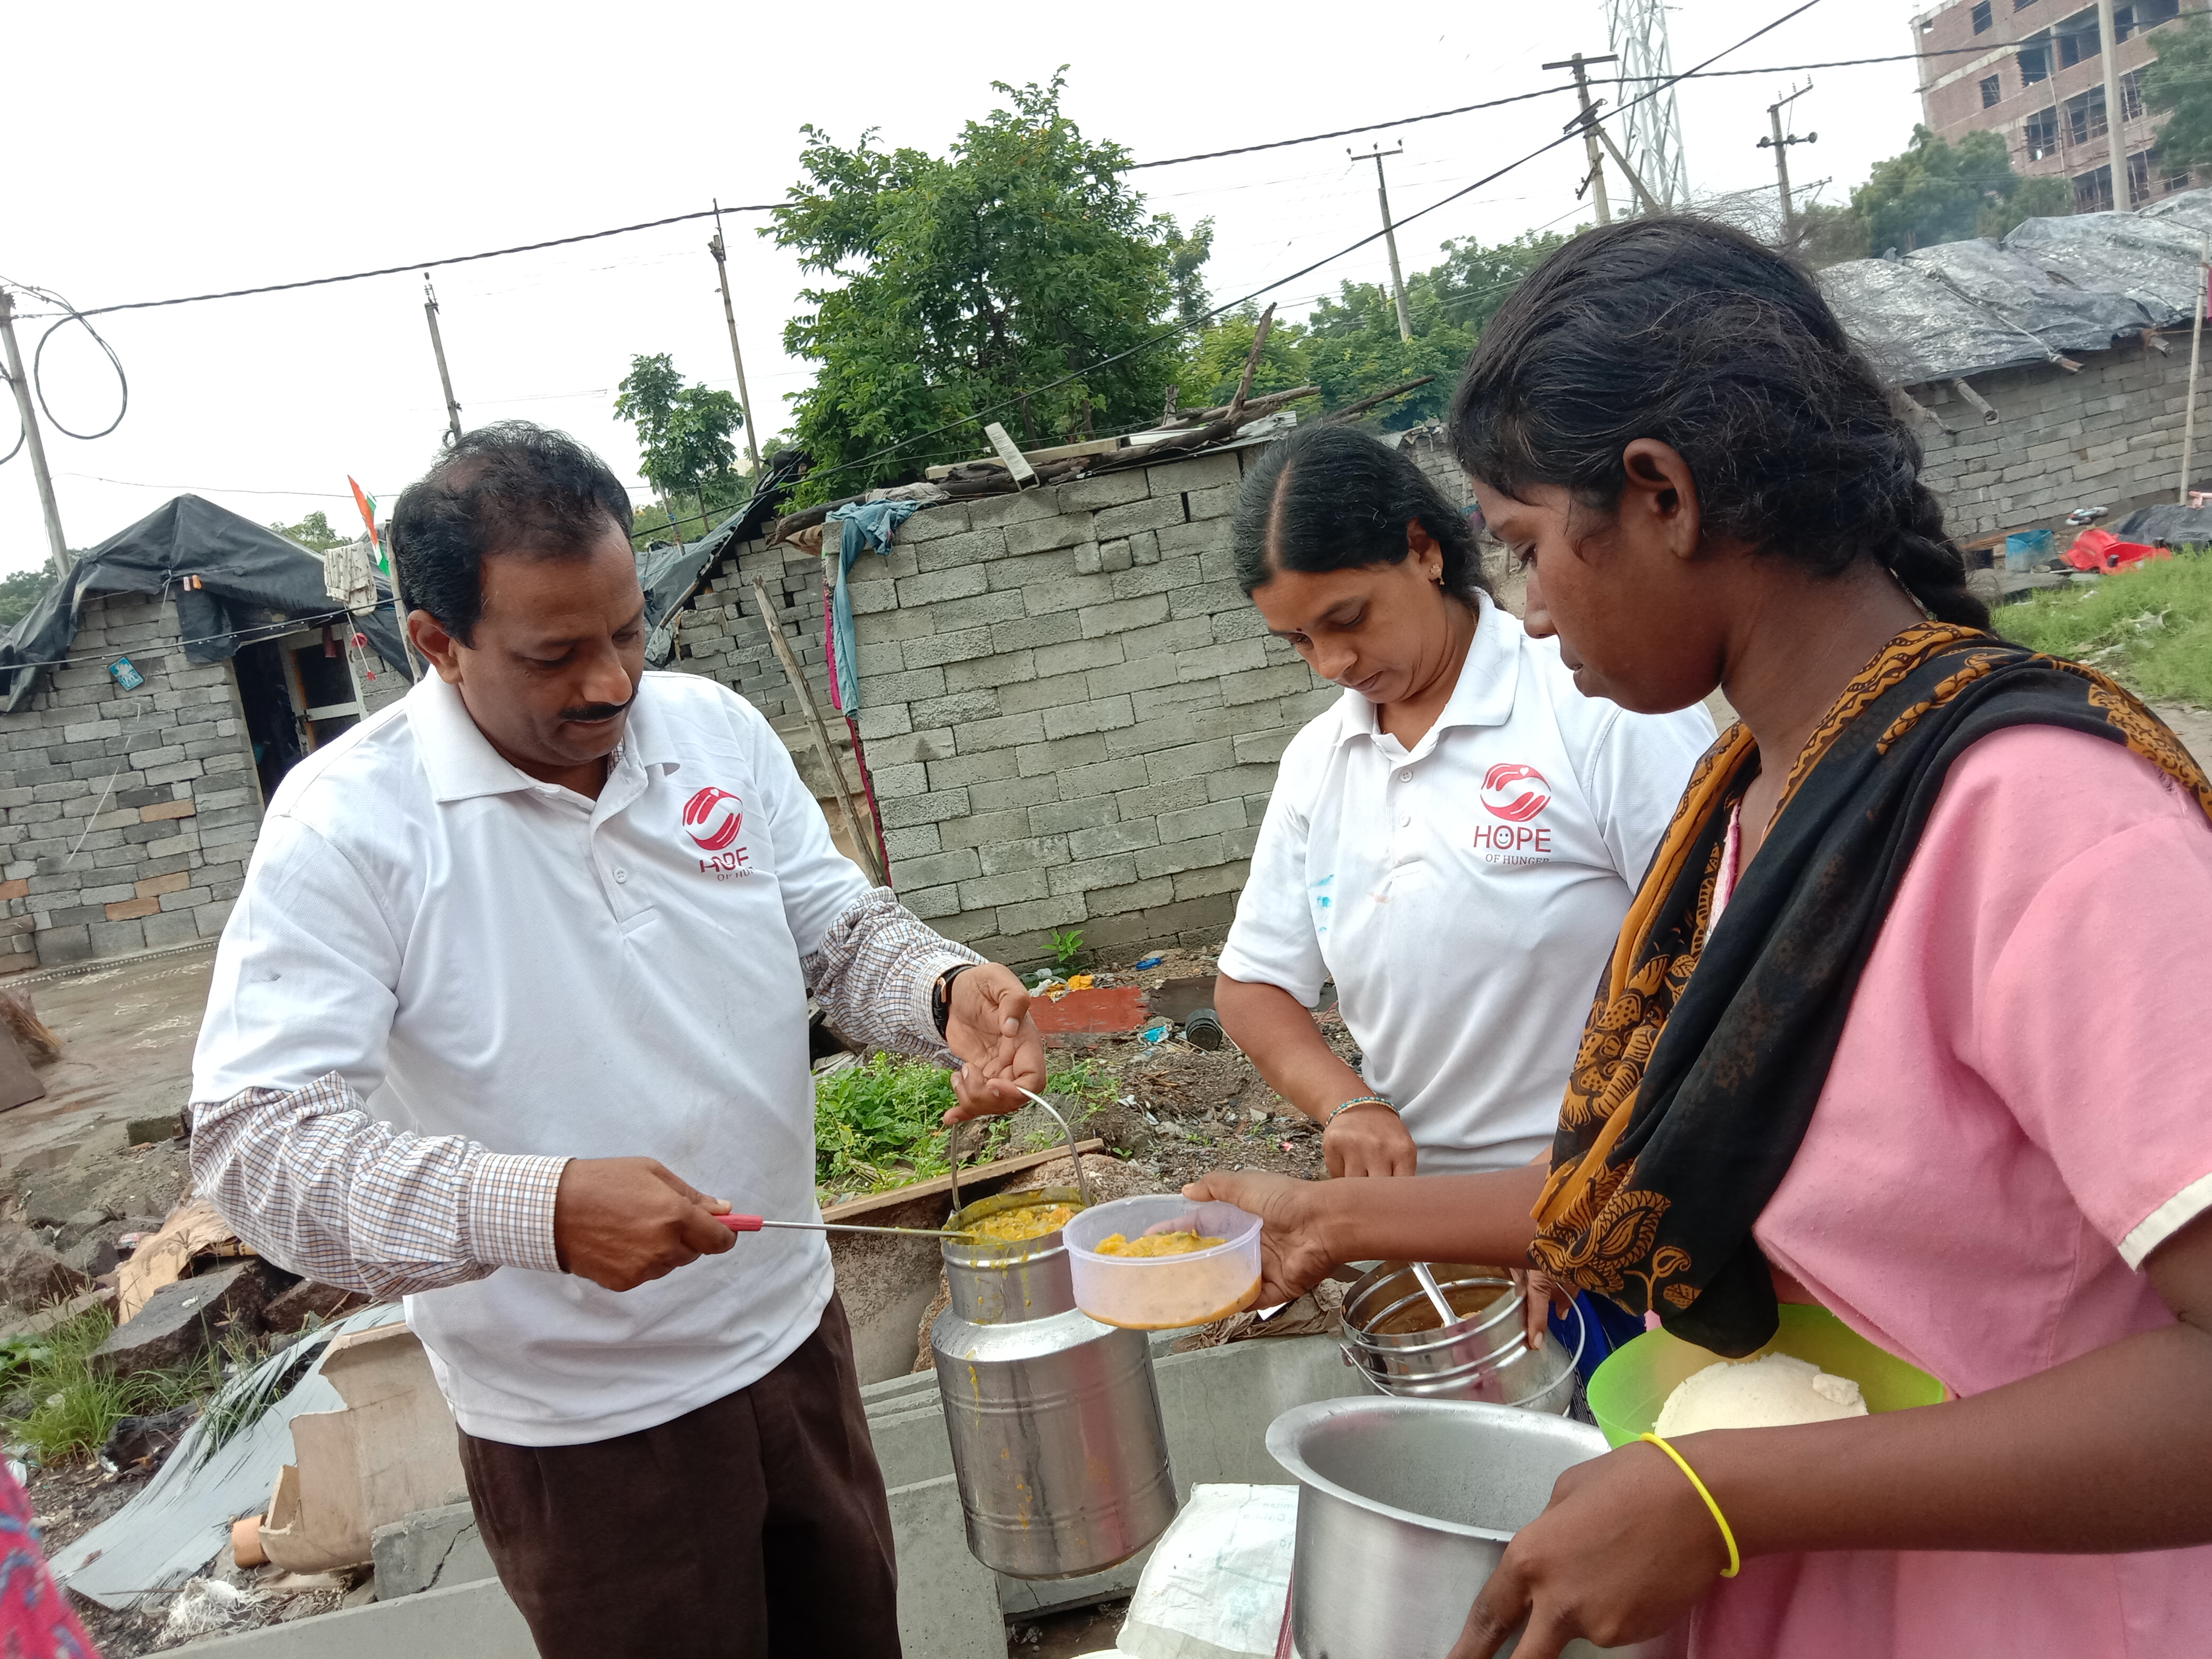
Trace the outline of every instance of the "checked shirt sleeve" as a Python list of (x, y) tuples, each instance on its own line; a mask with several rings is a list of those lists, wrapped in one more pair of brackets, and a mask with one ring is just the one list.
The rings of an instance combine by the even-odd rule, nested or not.
[(351, 1086), (333, 1072), (296, 1091), (250, 1087), (224, 1101), (195, 1103), (190, 1156), (196, 1185), (256, 1250), (289, 1271), (382, 1298), (437, 1289), (482, 1279), (502, 1265), (557, 1273), (553, 1231), (554, 1201), (565, 1158), (498, 1154), (460, 1136), (422, 1137), (371, 1118)]
[(802, 959), (806, 980), (834, 1027), (844, 1034), (899, 1053), (933, 1059), (949, 1066), (957, 1063), (937, 1033), (930, 1006), (933, 981), (950, 966), (983, 962), (978, 954), (937, 933), (884, 889), (869, 889), (839, 914), (816, 949)]

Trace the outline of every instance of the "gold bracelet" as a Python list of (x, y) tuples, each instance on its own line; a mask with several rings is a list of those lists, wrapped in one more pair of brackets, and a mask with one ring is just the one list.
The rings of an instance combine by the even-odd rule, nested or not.
[(1335, 1107), (1323, 1121), (1323, 1132), (1343, 1111), (1361, 1104), (1371, 1103), (1379, 1105), (1397, 1114), (1397, 1108), (1386, 1098), (1376, 1095), (1366, 1095), (1345, 1101)]
[(1728, 1551), (1729, 1565), (1719, 1576), (1724, 1578), (1732, 1578), (1738, 1575), (1741, 1563), (1737, 1544), (1731, 1529), (1719, 1505), (1703, 1481), (1677, 1450), (1656, 1434), (1647, 1431), (1638, 1436), (1638, 1439), (1655, 1445), (1674, 1462), (1689, 1480), (1708, 1508), (1719, 1528)]

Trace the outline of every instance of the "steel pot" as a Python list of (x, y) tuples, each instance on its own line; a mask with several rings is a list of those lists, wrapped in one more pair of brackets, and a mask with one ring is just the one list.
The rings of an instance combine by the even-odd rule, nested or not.
[[(1441, 1659), (1458, 1639), (1476, 1592), (1495, 1568), (1513, 1534), (1540, 1513), (1565, 1469), (1607, 1452), (1605, 1437), (1589, 1425), (1496, 1405), (1371, 1398), (1319, 1402), (1293, 1408), (1274, 1420), (1267, 1435), (1267, 1449), (1301, 1486), (1290, 1608), (1293, 1639), (1299, 1659)], [(1662, 1659), (1668, 1637), (1606, 1650), (1577, 1640), (1564, 1650), (1568, 1659), (1608, 1654), (1628, 1659)]]
[(1441, 1327), (1395, 1332), (1385, 1328), (1411, 1312), (1426, 1316), (1429, 1306), (1407, 1262), (1386, 1261), (1368, 1271), (1346, 1292), (1342, 1339), (1345, 1353), (1379, 1392), (1410, 1398), (1477, 1401), (1557, 1414), (1566, 1413), (1573, 1399), (1577, 1364), (1587, 1336), (1579, 1307), (1573, 1311), (1574, 1346), (1570, 1350), (1548, 1333), (1540, 1348), (1529, 1349), (1523, 1340), (1523, 1297), (1498, 1269), (1460, 1264), (1433, 1264), (1442, 1290), (1456, 1308), (1462, 1300), (1477, 1302), (1464, 1316)]
[[(1101, 1571), (1135, 1553), (1163, 1532), (1177, 1508), (1162, 1414), (1146, 1336), (1095, 1322), (1076, 1309), (1062, 1236), (1056, 1231), (1036, 1239), (1009, 1243), (947, 1239), (941, 1247), (951, 1302), (932, 1326), (931, 1343), (971, 1553), (994, 1571), (1024, 1579), (1054, 1579)], [(990, 1214), (1036, 1201), (1088, 1202), (1088, 1190), (1048, 1188), (989, 1198), (956, 1211), (951, 1226), (966, 1226)]]

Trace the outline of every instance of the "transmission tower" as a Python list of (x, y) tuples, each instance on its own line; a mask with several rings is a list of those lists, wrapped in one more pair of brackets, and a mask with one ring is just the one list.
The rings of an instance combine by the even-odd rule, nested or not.
[(1615, 108), (1631, 106), (1611, 124), (1628, 161), (1663, 208), (1680, 210), (1690, 204), (1680, 120), (1672, 86), (1632, 104), (1673, 74), (1666, 22), (1666, 6), (1659, 0), (1604, 0), (1612, 52), (1620, 58), (1620, 94)]

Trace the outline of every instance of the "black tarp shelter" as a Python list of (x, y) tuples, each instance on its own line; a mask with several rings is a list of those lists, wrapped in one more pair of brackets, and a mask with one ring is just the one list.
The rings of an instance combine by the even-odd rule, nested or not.
[[(265, 636), (274, 623), (289, 628), (336, 621), (346, 614), (325, 590), (323, 562), (313, 553), (274, 532), (196, 495), (185, 494), (88, 551), (0, 641), (0, 712), (15, 713), (27, 707), (47, 666), (69, 656), (85, 604), (112, 592), (167, 595), (174, 600), (185, 659), (201, 664), (228, 660), (253, 638)], [(405, 674), (404, 653), (386, 586), (380, 578), (378, 610), (353, 622), (388, 666)]]

